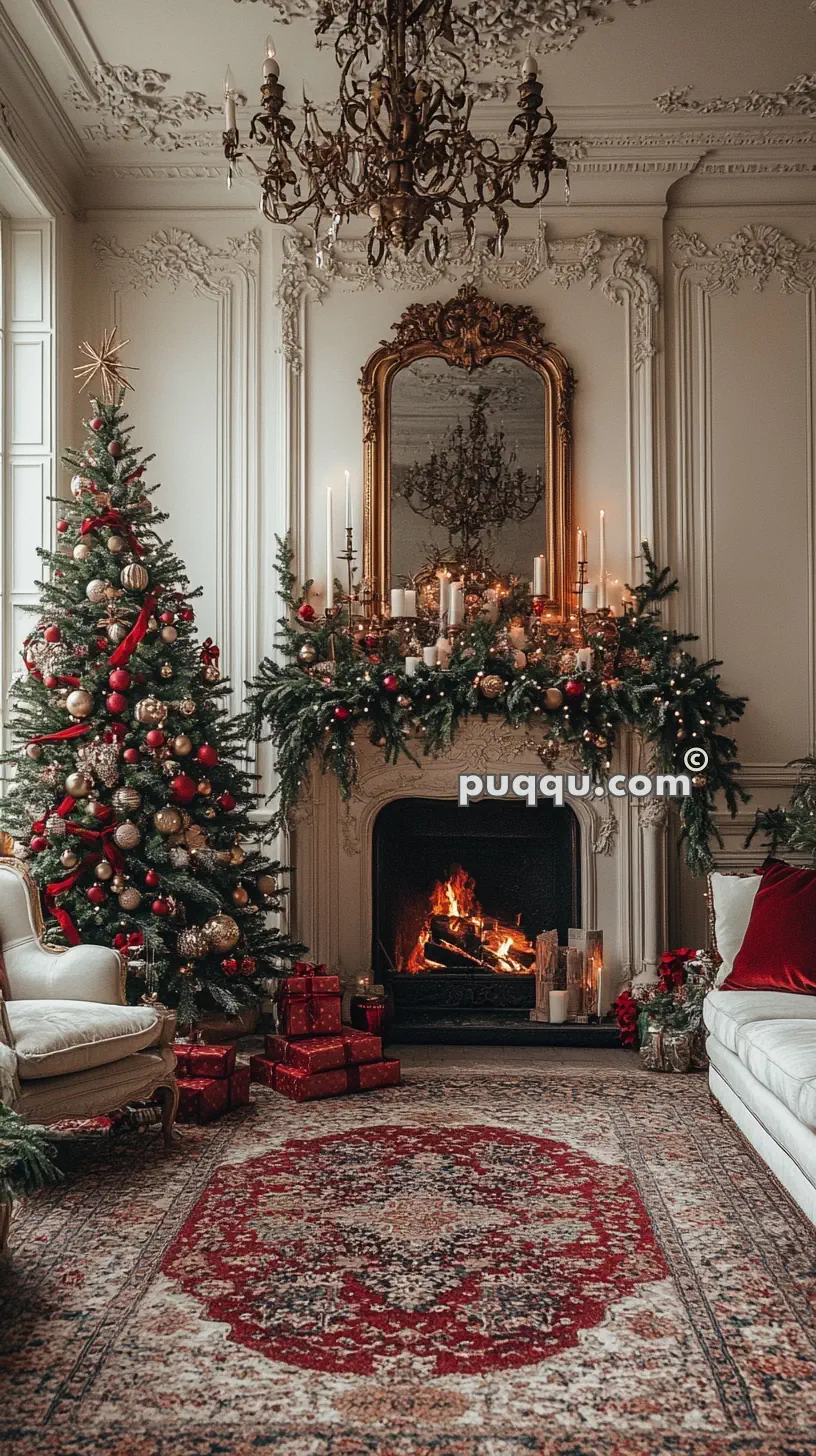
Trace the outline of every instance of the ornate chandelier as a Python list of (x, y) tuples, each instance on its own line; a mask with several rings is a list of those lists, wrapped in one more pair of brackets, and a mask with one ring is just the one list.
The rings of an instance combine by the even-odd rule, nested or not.
[[(316, 246), (333, 245), (341, 225), (357, 215), (372, 220), (367, 242), (369, 263), (376, 268), (389, 250), (408, 255), (423, 237), (427, 258), (434, 263), (447, 246), (440, 229), (456, 212), (470, 243), (480, 211), (491, 215), (495, 229), (487, 245), (499, 256), (509, 224), (507, 206), (535, 207), (548, 192), (551, 172), (568, 164), (554, 149), (555, 121), (545, 106), (534, 57), (527, 55), (518, 92), (518, 109), (509, 126), (506, 144), (471, 131), (473, 101), (463, 54), (480, 45), (474, 22), (447, 0), (327, 0), (315, 28), (317, 38), (336, 28), (334, 49), (340, 71), (338, 121), (334, 130), (320, 122), (315, 106), (304, 98), (302, 134), (295, 139), (296, 123), (287, 113), (274, 46), (269, 40), (263, 69), (262, 108), (251, 120), (249, 142), (270, 148), (265, 167), (248, 155), (262, 186), (261, 210), (270, 221), (290, 225), (311, 213)], [(244, 156), (237, 126), (235, 82), (226, 72), (224, 148), (232, 176), (235, 164)]]

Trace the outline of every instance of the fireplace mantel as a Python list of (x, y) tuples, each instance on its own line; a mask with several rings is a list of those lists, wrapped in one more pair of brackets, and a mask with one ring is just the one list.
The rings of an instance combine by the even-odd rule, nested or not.
[[(348, 986), (370, 969), (372, 932), (372, 847), (375, 819), (384, 805), (398, 798), (415, 797), (456, 800), (459, 774), (544, 773), (527, 728), (512, 729), (494, 719), (471, 719), (461, 729), (451, 751), (439, 757), (422, 757), (422, 739), (412, 743), (420, 763), (404, 759), (396, 765), (384, 762), (381, 751), (363, 738), (358, 741), (359, 783), (349, 803), (343, 804), (334, 776), (313, 768), (293, 817), (289, 860), (293, 868), (291, 914), (293, 933), (308, 946), (314, 958), (336, 968)], [(652, 977), (665, 942), (666, 804), (659, 800), (570, 799), (581, 828), (581, 890), (583, 926), (603, 929), (610, 1000), (631, 975)], [(645, 770), (644, 744), (635, 733), (623, 736), (610, 772), (633, 774)], [(568, 747), (555, 766), (555, 772), (580, 772), (577, 760)]]

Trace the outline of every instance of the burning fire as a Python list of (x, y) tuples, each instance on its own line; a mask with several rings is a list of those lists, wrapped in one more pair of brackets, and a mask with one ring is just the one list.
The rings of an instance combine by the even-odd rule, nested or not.
[(419, 973), (434, 970), (463, 971), (486, 971), (504, 974), (528, 975), (534, 972), (535, 949), (518, 926), (502, 924), (495, 918), (486, 916), (477, 899), (475, 881), (457, 864), (446, 881), (435, 884), (427, 918), (404, 968), (409, 973)]

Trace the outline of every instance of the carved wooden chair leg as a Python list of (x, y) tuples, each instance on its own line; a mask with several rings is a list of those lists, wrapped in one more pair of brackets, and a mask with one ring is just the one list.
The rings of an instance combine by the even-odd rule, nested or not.
[(179, 1089), (175, 1082), (171, 1085), (167, 1085), (156, 1088), (156, 1096), (160, 1099), (162, 1111), (162, 1117), (161, 1121), (163, 1138), (166, 1150), (172, 1148), (175, 1122), (179, 1100)]

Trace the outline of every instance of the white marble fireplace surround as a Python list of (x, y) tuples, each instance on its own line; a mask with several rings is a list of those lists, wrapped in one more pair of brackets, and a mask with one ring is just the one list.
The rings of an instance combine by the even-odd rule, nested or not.
[[(388, 802), (405, 797), (456, 799), (458, 774), (471, 771), (486, 774), (545, 772), (528, 729), (512, 729), (494, 719), (470, 719), (462, 728), (451, 752), (437, 758), (423, 756), (421, 739), (412, 745), (422, 762), (384, 763), (382, 752), (363, 738), (359, 743), (360, 783), (349, 804), (342, 803), (335, 778), (314, 768), (295, 813), (291, 834), (290, 861), (293, 867), (292, 929), (309, 946), (313, 958), (337, 968), (347, 987), (371, 966), (373, 839), (376, 816)], [(580, 823), (582, 926), (603, 929), (605, 965), (610, 972), (605, 989), (608, 1004), (631, 976), (652, 978), (666, 939), (666, 850), (668, 810), (664, 800), (627, 798), (568, 800)], [(630, 733), (622, 739), (609, 772), (636, 773), (646, 769), (646, 747), (638, 736)], [(578, 760), (567, 747), (555, 766), (555, 772), (579, 772)]]

